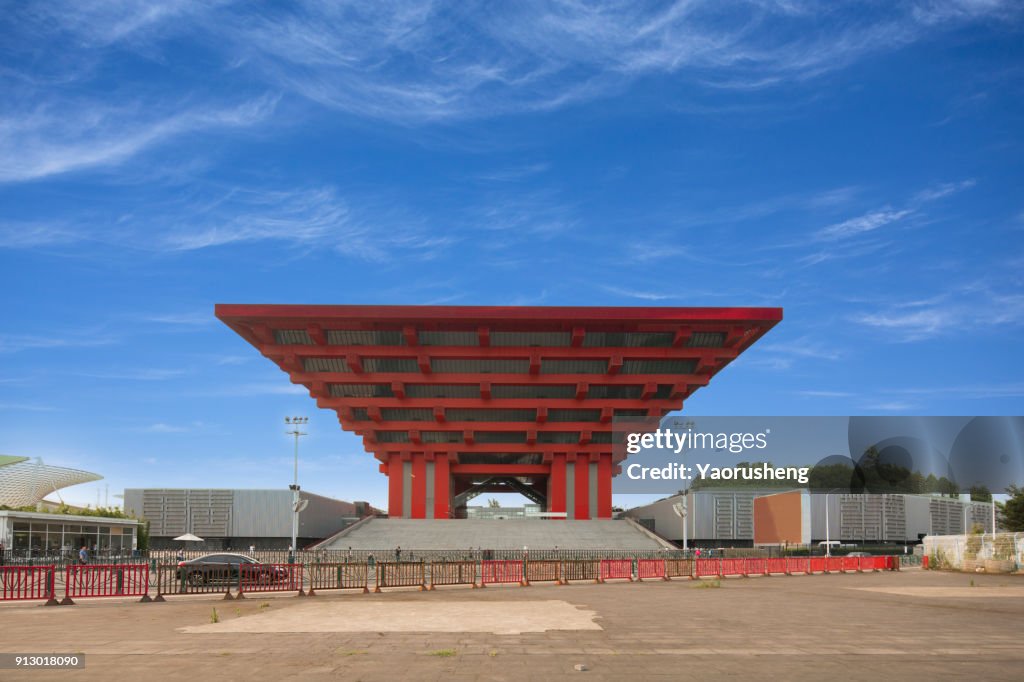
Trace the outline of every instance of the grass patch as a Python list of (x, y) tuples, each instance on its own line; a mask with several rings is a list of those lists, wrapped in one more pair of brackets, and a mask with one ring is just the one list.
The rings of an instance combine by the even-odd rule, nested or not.
[(262, 610), (263, 609), (269, 608), (271, 606), (269, 602), (263, 602), (259, 604), (259, 608)]
[(429, 655), (444, 658), (450, 657), (454, 657), (456, 655), (456, 651), (453, 649), (442, 649), (429, 652), (428, 656)]
[(364, 655), (369, 652), (365, 650), (349, 650), (341, 652), (341, 655), (347, 657), (349, 656)]
[(721, 581), (716, 579), (707, 581), (705, 580), (701, 580), (696, 584), (692, 585), (693, 588), (702, 589), (721, 588)]
[(219, 622), (219, 617), (217, 613), (216, 608), (213, 608), (210, 620), (210, 622), (215, 624)]

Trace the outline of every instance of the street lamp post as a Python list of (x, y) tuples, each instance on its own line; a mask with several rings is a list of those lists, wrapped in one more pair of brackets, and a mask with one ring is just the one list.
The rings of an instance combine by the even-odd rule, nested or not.
[(294, 553), (297, 549), (297, 538), (299, 522), (300, 502), (300, 487), (297, 480), (298, 450), (299, 438), (308, 434), (300, 430), (301, 426), (308, 424), (308, 417), (285, 417), (285, 424), (293, 428), (285, 433), (295, 437), (294, 452), (293, 484), (288, 487), (292, 490), (292, 519), (291, 542), (289, 550), (289, 563), (294, 563)]
[[(688, 518), (689, 514), (688, 505), (688, 498), (689, 486), (688, 484), (686, 490), (682, 492), (682, 504), (676, 503), (673, 508), (676, 514), (682, 519), (683, 527), (683, 548), (684, 552), (688, 551)], [(688, 420), (683, 423), (683, 428), (688, 431), (693, 429), (695, 424), (692, 420)], [(684, 457), (688, 448), (684, 448), (680, 454)]]
[(683, 526), (683, 549), (685, 553), (688, 549), (687, 528), (687, 518), (688, 512), (686, 504), (686, 498), (684, 493), (682, 503), (677, 502), (672, 505), (673, 512), (682, 520)]
[(825, 534), (826, 556), (830, 556), (831, 552), (829, 524), (829, 495), (838, 490), (844, 490), (846, 488), (838, 487), (832, 489), (825, 493)]

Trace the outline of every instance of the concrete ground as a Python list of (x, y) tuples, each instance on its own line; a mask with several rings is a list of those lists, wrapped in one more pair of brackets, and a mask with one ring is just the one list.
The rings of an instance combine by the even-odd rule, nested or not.
[[(454, 588), (432, 592), (322, 593), (313, 598), (249, 595), (245, 601), (221, 601), (208, 597), (171, 597), (163, 605), (87, 599), (68, 607), (9, 604), (0, 605), (0, 652), (86, 653), (85, 670), (0, 671), (3, 680), (146, 679), (153, 680), (242, 679), (448, 680), (629, 679), (925, 679), (1024, 680), (1024, 577), (968, 575), (911, 570), (899, 573), (726, 579), (716, 588), (711, 581), (686, 581), (518, 587)], [(210, 623), (214, 608), (220, 622)]]

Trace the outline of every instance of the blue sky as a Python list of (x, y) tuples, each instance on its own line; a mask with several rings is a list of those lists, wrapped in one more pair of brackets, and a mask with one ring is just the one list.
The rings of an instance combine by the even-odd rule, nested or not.
[(214, 303), (352, 303), (562, 305), (763, 305), (784, 307), (785, 321), (686, 404), (693, 415), (1021, 414), (1024, 410), (1021, 334), (1024, 329), (1024, 137), (1024, 16), (1018, 2), (971, 0), (844, 3), (821, 1), (538, 3), (256, 3), (119, 1), (7, 3), (0, 20), (0, 270), (0, 451), (99, 472), (106, 480), (65, 491), (68, 501), (95, 504), (98, 490), (140, 486), (278, 487), (290, 481), (291, 445), (281, 420), (292, 413), (312, 418), (301, 449), (300, 482), (311, 491), (384, 505), (386, 482), (358, 441), (212, 315)]

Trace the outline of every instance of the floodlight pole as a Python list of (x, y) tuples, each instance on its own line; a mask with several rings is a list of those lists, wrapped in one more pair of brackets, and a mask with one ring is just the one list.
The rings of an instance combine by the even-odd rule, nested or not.
[(825, 493), (825, 535), (826, 557), (830, 556), (830, 548), (829, 525), (829, 493)]
[[(837, 490), (842, 490), (845, 488), (839, 487), (832, 489), (825, 493), (825, 534), (826, 556), (827, 557), (831, 556), (831, 552), (829, 524), (829, 495)], [(863, 519), (863, 508), (862, 510), (862, 521)]]
[(293, 435), (295, 439), (294, 452), (293, 484), (288, 487), (292, 490), (292, 518), (291, 541), (288, 562), (294, 564), (294, 553), (297, 549), (297, 539), (299, 520), (300, 487), (297, 478), (299, 437), (308, 433), (300, 431), (299, 426), (308, 424), (308, 417), (285, 417), (286, 425), (292, 426), (292, 430), (285, 432), (289, 435)]
[[(689, 482), (683, 495), (682, 505), (683, 535), (683, 544), (684, 556), (688, 549), (688, 518), (689, 514), (688, 509), (688, 494), (690, 485)], [(683, 425), (686, 430), (692, 430), (696, 424), (693, 421), (688, 419)], [(684, 448), (681, 454), (685, 457), (685, 454), (688, 448)]]
[(682, 509), (683, 513), (683, 547), (684, 553), (688, 551), (688, 489), (683, 496), (683, 505)]
[(991, 497), (991, 507), (992, 527), (993, 543), (995, 542), (996, 530), (996, 506), (994, 496), (993, 494)]

